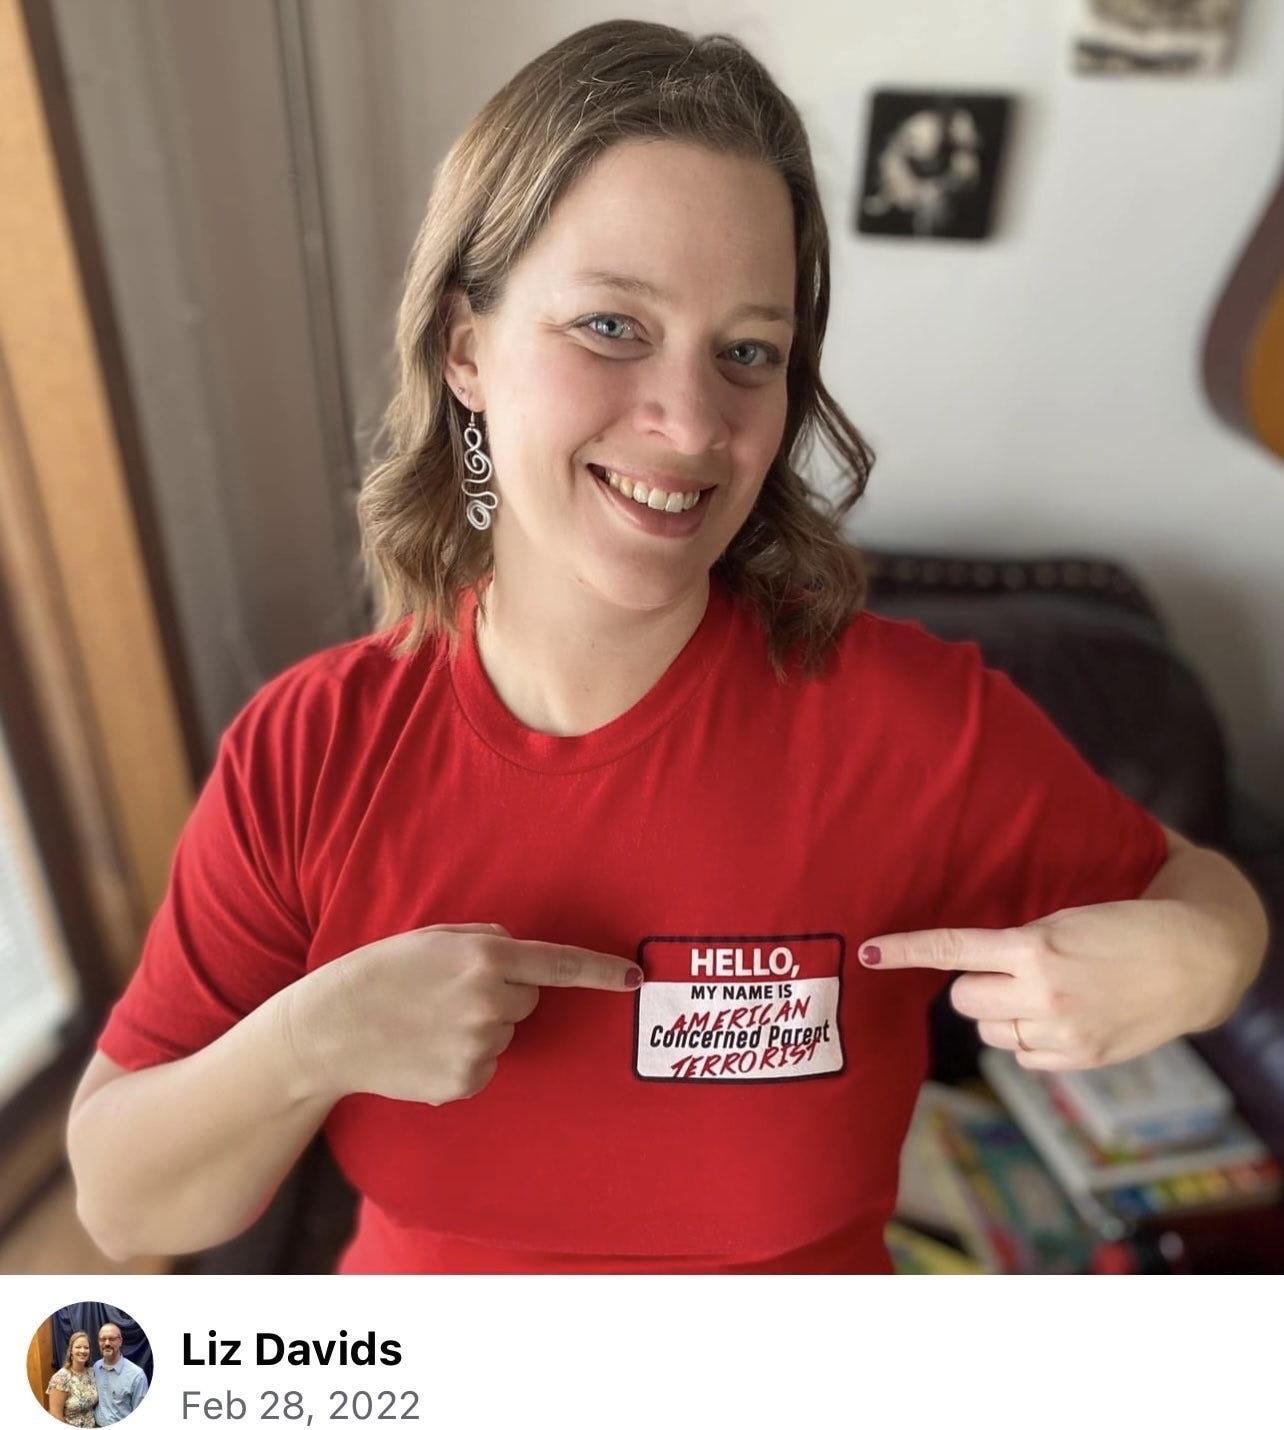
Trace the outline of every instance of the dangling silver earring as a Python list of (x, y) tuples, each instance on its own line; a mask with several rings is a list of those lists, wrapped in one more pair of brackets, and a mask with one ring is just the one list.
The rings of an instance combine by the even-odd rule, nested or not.
[(464, 432), (465, 444), (468, 450), (464, 460), (470, 475), (463, 477), (461, 485), (466, 498), (466, 518), (476, 530), (483, 531), (490, 527), (493, 513), (499, 505), (498, 492), (487, 485), (493, 473), (493, 465), (483, 446), (483, 432), (477, 425), (476, 414), (470, 410), (469, 422)]

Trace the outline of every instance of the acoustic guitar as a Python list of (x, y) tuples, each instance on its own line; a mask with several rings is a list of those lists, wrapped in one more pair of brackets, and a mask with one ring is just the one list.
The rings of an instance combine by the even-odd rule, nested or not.
[(1204, 385), (1215, 410), (1229, 424), (1284, 459), (1284, 181), (1283, 177), (1218, 300), (1205, 337), (1202, 368)]

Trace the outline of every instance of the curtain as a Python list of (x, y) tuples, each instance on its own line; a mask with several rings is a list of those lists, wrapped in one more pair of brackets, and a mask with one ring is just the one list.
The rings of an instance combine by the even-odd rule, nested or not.
[(106, 1303), (87, 1302), (70, 1304), (57, 1311), (51, 1319), (53, 1326), (53, 1363), (48, 1374), (62, 1364), (71, 1335), (80, 1329), (88, 1333), (92, 1346), (91, 1365), (99, 1359), (98, 1334), (103, 1325), (109, 1322), (119, 1326), (122, 1337), (122, 1355), (141, 1369), (147, 1377), (149, 1386), (153, 1379), (153, 1357), (147, 1337), (137, 1322), (117, 1307)]

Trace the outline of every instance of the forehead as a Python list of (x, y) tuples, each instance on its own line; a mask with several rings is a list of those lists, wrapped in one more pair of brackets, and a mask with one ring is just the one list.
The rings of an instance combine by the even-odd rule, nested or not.
[(671, 141), (621, 143), (606, 151), (561, 199), (539, 235), (511, 276), (558, 293), (574, 289), (576, 276), (598, 270), (630, 273), (680, 300), (699, 300), (730, 306), (746, 301), (793, 307), (795, 255), (792, 203), (783, 177), (766, 162)]

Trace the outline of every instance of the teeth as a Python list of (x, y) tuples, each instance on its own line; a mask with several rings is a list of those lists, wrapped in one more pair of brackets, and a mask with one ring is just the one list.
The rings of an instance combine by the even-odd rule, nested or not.
[(650, 488), (640, 480), (636, 482), (603, 468), (609, 485), (631, 499), (654, 510), (677, 513), (693, 509), (702, 494), (698, 491), (684, 493), (664, 491), (658, 488)]

